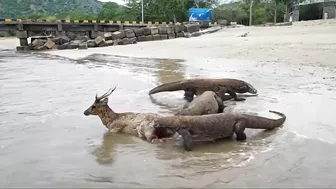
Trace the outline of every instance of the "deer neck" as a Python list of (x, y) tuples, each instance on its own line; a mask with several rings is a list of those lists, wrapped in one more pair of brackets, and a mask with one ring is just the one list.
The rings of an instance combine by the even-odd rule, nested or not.
[(106, 127), (107, 125), (108, 124), (112, 122), (117, 118), (118, 114), (113, 111), (108, 105), (107, 107), (102, 110), (98, 116), (99, 116), (102, 122)]

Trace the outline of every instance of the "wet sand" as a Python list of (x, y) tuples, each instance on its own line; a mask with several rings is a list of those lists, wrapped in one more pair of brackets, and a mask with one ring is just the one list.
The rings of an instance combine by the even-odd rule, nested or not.
[[(6, 50), (1, 51), (0, 64), (2, 72), (0, 76), (1, 94), (0, 108), (1, 146), (0, 187), (96, 187), (177, 188), (268, 187), (290, 188), (295, 187), (335, 187), (334, 176), (336, 165), (336, 128), (334, 124), (336, 120), (333, 109), (336, 105), (336, 71), (334, 66), (336, 45), (335, 31), (336, 21), (334, 25), (329, 23), (306, 26), (225, 29), (220, 32), (195, 38), (140, 43), (135, 45), (109, 47), (85, 50), (55, 51), (42, 54), (17, 53)], [(118, 85), (117, 89), (109, 99), (109, 104), (115, 111), (156, 112), (163, 114), (170, 114), (183, 106), (182, 92), (161, 93), (148, 97), (148, 91), (159, 84), (179, 79), (197, 77), (231, 77), (246, 80), (258, 89), (258, 97), (249, 97), (243, 102), (226, 101), (227, 111), (240, 111), (275, 118), (279, 117), (268, 112), (269, 109), (285, 112), (287, 120), (282, 129), (269, 132), (258, 130), (247, 130), (247, 142), (225, 141), (220, 143), (197, 146), (193, 152), (185, 152), (179, 144), (170, 144), (154, 145), (137, 138), (121, 134), (108, 134), (97, 116), (83, 116), (83, 111), (92, 104), (96, 93), (102, 94), (111, 86)], [(235, 37), (249, 30), (250, 34), (247, 38)], [(302, 47), (295, 52), (292, 47)], [(59, 56), (53, 58), (50, 54)], [(299, 34), (304, 31), (305, 35)]]

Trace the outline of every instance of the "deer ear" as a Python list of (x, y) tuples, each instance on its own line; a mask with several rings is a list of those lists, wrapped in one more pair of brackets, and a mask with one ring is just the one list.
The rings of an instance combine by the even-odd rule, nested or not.
[(108, 102), (108, 98), (103, 98), (105, 99), (102, 100), (100, 101), (107, 104)]

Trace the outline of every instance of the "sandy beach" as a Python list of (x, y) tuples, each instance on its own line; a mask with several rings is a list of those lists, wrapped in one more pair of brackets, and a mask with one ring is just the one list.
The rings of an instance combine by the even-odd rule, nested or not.
[[(292, 26), (258, 27), (225, 28), (218, 32), (193, 38), (180, 38), (171, 40), (148, 42), (142, 42), (135, 45), (105, 47), (79, 51), (81, 53), (73, 53), (73, 50), (50, 51), (46, 52), (55, 55), (63, 56), (75, 59), (84, 57), (94, 53), (137, 57), (168, 58), (197, 59), (198, 57), (212, 59), (219, 58), (223, 58), (243, 60), (281, 62), (293, 64), (335, 65), (336, 55), (336, 20), (320, 20), (316, 21), (312, 21), (294, 22)], [(248, 37), (236, 37), (247, 32), (249, 32)]]

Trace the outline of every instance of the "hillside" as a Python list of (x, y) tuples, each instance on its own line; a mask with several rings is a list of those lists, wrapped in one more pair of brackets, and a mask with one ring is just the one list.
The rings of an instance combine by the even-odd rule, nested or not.
[(98, 13), (102, 7), (103, 3), (97, 0), (0, 0), (0, 18), (21, 18), (33, 13), (44, 13), (52, 16), (56, 15), (61, 12), (69, 11), (73, 11), (75, 10), (87, 13)]

